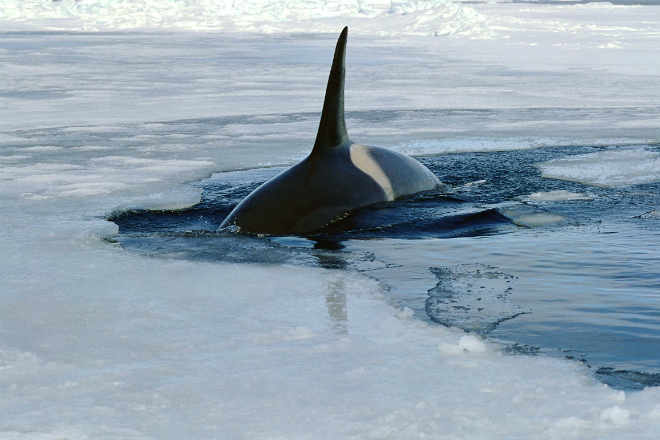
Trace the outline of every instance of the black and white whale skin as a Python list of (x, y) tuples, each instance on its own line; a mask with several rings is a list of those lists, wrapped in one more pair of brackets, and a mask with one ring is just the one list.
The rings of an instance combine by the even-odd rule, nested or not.
[(353, 209), (376, 203), (394, 200), (402, 196), (439, 188), (442, 184), (435, 175), (419, 162), (405, 155), (382, 148), (357, 144), (349, 139), (345, 123), (344, 107), (345, 56), (348, 29), (346, 26), (339, 37), (328, 82), (320, 124), (313, 150), (307, 158), (259, 187), (242, 201), (223, 222), (219, 229), (232, 229), (237, 232), (275, 235), (311, 233), (323, 227), (342, 214)]

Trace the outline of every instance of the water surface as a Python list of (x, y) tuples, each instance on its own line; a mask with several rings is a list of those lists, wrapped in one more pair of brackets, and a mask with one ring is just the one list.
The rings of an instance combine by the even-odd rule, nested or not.
[(304, 237), (260, 237), (218, 232), (217, 227), (236, 204), (259, 185), (286, 168), (276, 167), (221, 173), (194, 184), (204, 190), (201, 203), (184, 210), (134, 210), (113, 213), (109, 219), (120, 226), (119, 242), (127, 249), (155, 257), (274, 264), (297, 264), (363, 271), (387, 284), (392, 298), (415, 311), (419, 318), (478, 333), (503, 342), (510, 353), (546, 354), (577, 359), (589, 364), (601, 380), (627, 389), (660, 384), (660, 275), (656, 269), (660, 262), (660, 218), (655, 214), (660, 204), (660, 183), (603, 188), (543, 177), (537, 165), (554, 159), (610, 151), (659, 151), (655, 145), (629, 147), (571, 147), (502, 152), (449, 154), (417, 158), (451, 188), (358, 209), (322, 230)]

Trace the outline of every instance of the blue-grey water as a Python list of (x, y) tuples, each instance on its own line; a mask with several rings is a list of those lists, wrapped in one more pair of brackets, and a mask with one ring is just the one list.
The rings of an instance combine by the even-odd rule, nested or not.
[[(451, 188), (447, 191), (429, 192), (397, 201), (359, 209), (323, 230), (304, 237), (259, 237), (217, 232), (217, 228), (231, 209), (256, 187), (284, 169), (276, 167), (222, 173), (193, 184), (203, 190), (201, 203), (184, 210), (133, 210), (113, 213), (108, 219), (120, 225), (119, 243), (130, 250), (154, 257), (271, 264), (302, 264), (337, 269), (362, 271), (388, 285), (391, 298), (416, 311), (416, 316), (439, 324), (457, 326), (501, 341), (509, 353), (533, 355), (540, 353), (571, 358), (587, 363), (598, 378), (614, 386), (633, 389), (660, 383), (660, 218), (651, 214), (660, 204), (660, 183), (604, 188), (542, 177), (535, 164), (562, 157), (631, 147), (590, 147), (586, 146), (503, 152), (451, 154), (417, 158)], [(588, 194), (587, 200), (534, 202), (525, 197), (532, 193), (559, 190)], [(521, 221), (526, 216), (550, 214), (562, 220), (533, 228)], [(645, 145), (646, 150), (659, 151), (659, 146)]]

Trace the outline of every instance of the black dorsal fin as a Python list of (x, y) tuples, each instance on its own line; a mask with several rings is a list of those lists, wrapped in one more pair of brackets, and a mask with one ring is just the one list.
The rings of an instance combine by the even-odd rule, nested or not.
[(351, 145), (348, 137), (344, 115), (344, 93), (345, 71), (345, 56), (347, 39), (348, 27), (345, 27), (341, 33), (337, 43), (333, 61), (328, 81), (323, 109), (316, 140), (312, 152), (310, 156), (317, 155), (334, 148)]

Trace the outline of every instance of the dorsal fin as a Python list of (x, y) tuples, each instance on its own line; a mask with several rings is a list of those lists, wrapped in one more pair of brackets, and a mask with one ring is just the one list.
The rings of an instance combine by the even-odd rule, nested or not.
[(333, 61), (328, 81), (323, 109), (316, 140), (312, 152), (310, 156), (317, 155), (334, 148), (350, 145), (344, 117), (344, 93), (345, 71), (345, 55), (347, 39), (348, 27), (345, 27), (341, 33), (337, 43)]

